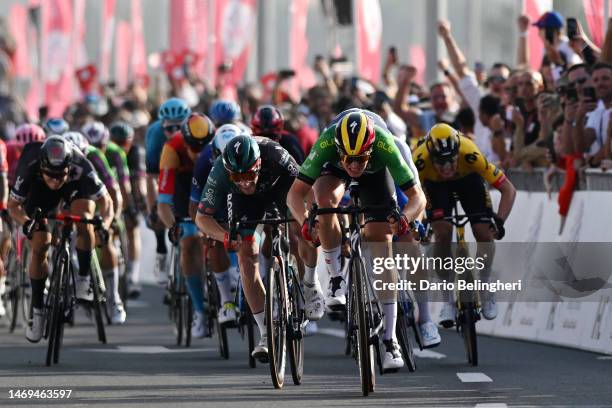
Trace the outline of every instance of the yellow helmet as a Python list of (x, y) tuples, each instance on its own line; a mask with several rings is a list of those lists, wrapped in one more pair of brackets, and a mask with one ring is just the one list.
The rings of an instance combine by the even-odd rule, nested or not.
[(344, 154), (350, 156), (359, 156), (369, 151), (374, 143), (375, 139), (375, 132), (373, 122), (363, 111), (359, 110), (346, 114), (339, 122), (336, 126), (335, 141), (337, 148)]
[(449, 161), (456, 157), (459, 151), (460, 137), (459, 138), (460, 133), (452, 127), (444, 123), (438, 123), (431, 128), (426, 137), (425, 141), (427, 149), (434, 160), (443, 161)]

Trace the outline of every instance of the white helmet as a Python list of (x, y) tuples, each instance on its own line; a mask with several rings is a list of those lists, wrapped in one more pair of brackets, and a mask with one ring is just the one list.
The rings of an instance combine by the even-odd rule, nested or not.
[(89, 143), (97, 147), (103, 146), (109, 143), (110, 135), (109, 131), (106, 127), (102, 122), (97, 121), (95, 122), (91, 122), (86, 124), (82, 127), (81, 131), (87, 139)]
[(70, 132), (66, 132), (61, 136), (65, 139), (73, 143), (77, 148), (79, 150), (84, 153), (86, 149), (89, 145), (89, 143), (87, 140), (80, 132), (76, 131), (68, 131)]
[(215, 136), (213, 140), (213, 152), (216, 158), (217, 157), (222, 154), (225, 147), (230, 140), (239, 135), (244, 133), (239, 127), (233, 124), (225, 124), (217, 129)]

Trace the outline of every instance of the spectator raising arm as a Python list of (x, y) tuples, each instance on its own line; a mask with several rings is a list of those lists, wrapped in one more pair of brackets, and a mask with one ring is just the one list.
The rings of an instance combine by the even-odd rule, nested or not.
[(517, 66), (521, 68), (525, 68), (529, 67), (529, 54), (528, 35), (528, 31), (530, 27), (530, 18), (526, 15), (521, 15), (517, 21), (518, 25), (519, 35), (517, 51)]
[(417, 73), (416, 67), (405, 65), (400, 67), (398, 74), (398, 89), (394, 99), (393, 108), (396, 114), (406, 122), (409, 126), (420, 127), (419, 117), (417, 113), (404, 104), (408, 96), (412, 81)]
[(460, 79), (464, 77), (470, 73), (466, 60), (463, 54), (452, 36), (450, 24), (448, 21), (442, 20), (438, 24), (438, 32), (445, 44), (452, 65), (456, 73)]

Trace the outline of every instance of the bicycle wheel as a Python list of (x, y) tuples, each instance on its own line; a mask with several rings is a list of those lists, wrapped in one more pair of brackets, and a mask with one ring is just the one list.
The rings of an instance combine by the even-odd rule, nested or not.
[(255, 323), (250, 308), (247, 304), (245, 313), (246, 313), (247, 336), (248, 346), (248, 353), (249, 367), (254, 368), (256, 367), (256, 359), (251, 355), (255, 347)]
[(50, 366), (53, 360), (55, 345), (58, 340), (58, 335), (60, 320), (62, 316), (61, 305), (62, 305), (60, 287), (61, 289), (63, 268), (62, 266), (63, 256), (61, 253), (57, 253), (51, 277), (51, 282), (47, 299), (47, 322), (48, 345), (46, 357), (46, 366)]
[(287, 331), (287, 338), (288, 352), (290, 359), (292, 378), (295, 385), (299, 385), (302, 383), (304, 364), (304, 338), (302, 330), (302, 324), (305, 319), (305, 314), (299, 286), (299, 281), (297, 275), (297, 268), (292, 262), (288, 266), (288, 278), (291, 285), (288, 291), (289, 297), (289, 320), (290, 326)]
[(20, 301), (20, 269), (19, 262), (16, 256), (16, 252), (12, 244), (6, 263), (7, 281), (6, 293), (0, 301), (4, 301), (6, 308), (6, 316), (9, 323), (9, 331), (11, 334), (14, 330), (18, 321)]
[(273, 262), (267, 276), (268, 284), (266, 292), (265, 311), (266, 324), (268, 348), (268, 360), (270, 367), (270, 371), (274, 387), (278, 389), (283, 387), (285, 372), (286, 342), (286, 335), (287, 301), (286, 296), (287, 292), (286, 283), (283, 266), (279, 257), (273, 256)]
[(396, 324), (396, 336), (405, 362), (409, 371), (413, 373), (416, 369), (416, 361), (413, 348), (408, 334), (409, 328), (408, 329), (409, 322), (402, 304), (398, 304), (398, 312)]
[(53, 353), (53, 360), (54, 364), (57, 364), (59, 360), (60, 351), (63, 341), (64, 329), (64, 325), (66, 321), (66, 315), (72, 315), (70, 310), (71, 306), (69, 297), (71, 273), (70, 266), (70, 262), (64, 262), (62, 276), (62, 280), (60, 288), (60, 306), (58, 310), (59, 313), (59, 317), (56, 336)]
[(227, 328), (220, 324), (217, 317), (220, 306), (220, 296), (215, 277), (210, 275), (208, 280), (209, 308), (209, 318), (214, 321), (214, 326), (218, 336), (219, 348), (220, 356), (224, 359), (229, 359), (229, 350), (227, 336)]
[(19, 288), (19, 295), (24, 325), (30, 325), (31, 315), (31, 289), (29, 277), (30, 253), (30, 245), (27, 240), (23, 239), (20, 251)]
[(93, 289), (93, 306), (94, 316), (98, 338), (101, 343), (106, 344), (107, 340), (105, 330), (103, 314), (103, 309), (105, 308), (104, 293), (101, 288), (100, 284), (101, 272), (95, 251), (94, 250), (92, 257), (91, 278)]
[(370, 330), (366, 307), (366, 303), (369, 303), (367, 296), (367, 291), (365, 287), (364, 278), (366, 272), (361, 260), (353, 260), (351, 267), (351, 273), (352, 289), (355, 294), (356, 307), (354, 313), (356, 313), (357, 335), (357, 352), (362, 390), (362, 394), (366, 396), (375, 389), (374, 353), (373, 346), (370, 342), (369, 334)]
[(190, 347), (191, 343), (191, 328), (193, 320), (193, 308), (191, 300), (188, 294), (184, 293), (181, 297), (183, 316), (183, 327), (185, 339), (185, 347)]
[(468, 363), (473, 366), (478, 366), (477, 336), (476, 331), (476, 315), (474, 303), (470, 302), (466, 302), (461, 305), (461, 309), (459, 313), (460, 329), (464, 342)]

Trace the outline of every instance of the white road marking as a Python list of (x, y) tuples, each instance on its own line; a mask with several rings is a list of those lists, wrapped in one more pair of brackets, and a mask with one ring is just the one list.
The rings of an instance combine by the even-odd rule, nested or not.
[(612, 360), (612, 356), (598, 356), (597, 359), (600, 360)]
[(493, 382), (493, 380), (489, 377), (483, 373), (474, 372), (472, 373), (456, 373), (456, 374), (461, 381), (465, 383), (478, 382)]
[(104, 349), (82, 349), (83, 351), (106, 352), (120, 353), (141, 354), (150, 354), (173, 353), (205, 352), (213, 350), (213, 348), (182, 348), (170, 349), (166, 347), (162, 346), (118, 346), (114, 348)]
[(475, 405), (476, 408), (506, 408), (507, 406), (507, 404), (503, 403), (480, 403)]
[(149, 302), (141, 300), (128, 300), (128, 307), (131, 308), (150, 308), (151, 306), (151, 304)]
[(339, 338), (344, 338), (345, 334), (344, 330), (340, 329), (326, 328), (319, 328), (317, 332), (317, 334), (322, 334), (331, 336)]

